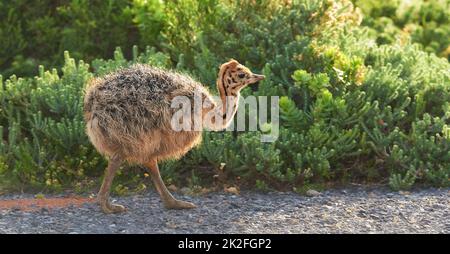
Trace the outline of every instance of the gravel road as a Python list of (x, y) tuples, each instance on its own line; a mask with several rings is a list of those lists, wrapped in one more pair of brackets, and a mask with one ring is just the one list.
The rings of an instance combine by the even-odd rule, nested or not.
[[(103, 215), (96, 204), (88, 203), (78, 207), (71, 206), (65, 208), (47, 209), (43, 208), (36, 211), (25, 211), (14, 209), (0, 210), (0, 233), (170, 233), (446, 233), (450, 233), (450, 189), (426, 189), (405, 193), (391, 192), (386, 189), (350, 188), (352, 189), (328, 190), (315, 197), (301, 196), (295, 193), (282, 193), (278, 192), (266, 193), (244, 192), (239, 195), (233, 195), (226, 193), (213, 193), (196, 197), (177, 195), (178, 197), (195, 203), (199, 207), (193, 210), (164, 210), (157, 194), (151, 191), (143, 195), (112, 198), (117, 202), (127, 207), (128, 211), (123, 214)], [(0, 196), (0, 200), (34, 197), (30, 194), (13, 195), (9, 194)]]

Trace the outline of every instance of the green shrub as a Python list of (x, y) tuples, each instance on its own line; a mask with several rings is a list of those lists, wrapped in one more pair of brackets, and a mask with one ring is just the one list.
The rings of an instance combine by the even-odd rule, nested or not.
[(7, 170), (2, 170), (3, 178), (16, 185), (28, 184), (32, 187), (45, 188), (59, 188), (66, 183), (80, 180), (96, 171), (102, 170), (106, 163), (94, 150), (85, 134), (85, 124), (82, 117), (82, 95), (84, 84), (92, 75), (88, 70), (89, 66), (81, 61), (77, 65), (67, 52), (65, 58), (65, 63), (60, 76), (55, 69), (47, 72), (40, 66), (40, 74), (32, 79), (17, 78), (13, 76), (0, 85), (0, 124), (3, 136), (1, 148), (1, 156), (7, 165)]
[[(142, 1), (115, 0), (99, 1), (76, 0), (58, 1), (48, 0), (31, 2), (22, 0), (16, 1), (1, 1), (0, 6), (0, 33), (2, 40), (2, 46), (0, 50), (0, 64), (1, 74), (7, 77), (12, 74), (23, 76), (29, 76), (37, 74), (37, 63), (52, 67), (58, 67), (62, 66), (61, 56), (65, 50), (69, 50), (74, 57), (89, 62), (96, 58), (102, 57), (110, 58), (116, 46), (121, 46), (127, 50), (127, 55), (131, 56), (131, 45), (138, 45), (141, 40), (144, 46), (154, 42), (148, 38), (156, 37), (162, 28), (161, 11), (158, 5), (159, 1), (147, 1), (155, 4), (143, 6)], [(143, 12), (149, 14), (144, 16)]]
[(432, 0), (428, 1), (420, 0), (407, 1), (401, 0), (392, 1), (364, 0), (354, 0), (357, 6), (362, 9), (365, 15), (363, 25), (370, 27), (373, 35), (379, 44), (390, 44), (398, 40), (410, 40), (421, 45), (424, 51), (435, 54), (450, 60), (450, 0)]
[[(303, 191), (308, 186), (323, 186), (329, 182), (372, 181), (387, 183), (394, 189), (407, 189), (417, 184), (449, 187), (450, 165), (450, 65), (447, 60), (425, 52), (420, 46), (387, 38), (383, 44), (365, 25), (371, 25), (349, 1), (225, 1), (211, 0), (197, 1), (187, 0), (162, 3), (135, 1), (114, 15), (131, 15), (140, 33), (153, 44), (139, 54), (138, 49), (143, 47), (124, 47), (130, 54), (124, 54), (120, 48), (115, 49), (112, 59), (106, 60), (99, 58), (92, 61), (90, 66), (81, 61), (77, 64), (66, 52), (62, 69), (47, 71), (41, 66), (35, 78), (18, 78), (14, 76), (0, 82), (0, 132), (3, 138), (0, 143), (0, 182), (16, 187), (30, 186), (42, 189), (57, 189), (72, 186), (79, 190), (84, 186), (93, 186), (91, 179), (101, 175), (107, 163), (93, 148), (85, 134), (82, 114), (83, 86), (90, 77), (105, 74), (136, 62), (140, 62), (189, 73), (214, 91), (217, 68), (220, 63), (234, 57), (256, 72), (265, 74), (266, 78), (256, 90), (246, 89), (242, 95), (280, 96), (280, 137), (273, 143), (260, 142), (262, 132), (204, 132), (202, 145), (191, 151), (180, 160), (161, 163), (162, 176), (168, 183), (195, 187), (226, 182), (263, 190), (274, 189)], [(133, 189), (142, 190), (148, 181), (137, 168), (126, 166), (120, 175), (116, 191), (123, 194)], [(384, 13), (392, 18), (398, 7), (394, 3), (371, 8), (375, 21)], [(81, 10), (84, 2), (73, 1)], [(147, 18), (146, 12), (158, 13)], [(123, 36), (119, 30), (115, 36)], [(119, 23), (124, 20), (116, 16)]]

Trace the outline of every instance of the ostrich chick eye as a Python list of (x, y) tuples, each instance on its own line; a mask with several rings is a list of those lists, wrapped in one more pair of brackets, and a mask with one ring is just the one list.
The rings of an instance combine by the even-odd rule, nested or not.
[(243, 79), (246, 75), (244, 73), (240, 73), (239, 75), (238, 73), (238, 77), (241, 79)]

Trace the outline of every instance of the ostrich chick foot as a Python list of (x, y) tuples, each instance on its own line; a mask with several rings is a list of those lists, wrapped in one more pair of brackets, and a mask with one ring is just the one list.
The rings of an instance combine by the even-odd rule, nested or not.
[(196, 208), (197, 206), (190, 202), (183, 201), (181, 200), (174, 199), (169, 201), (164, 202), (164, 207), (167, 209), (189, 209)]
[(117, 204), (112, 204), (108, 202), (104, 203), (102, 203), (101, 206), (102, 211), (107, 214), (117, 213), (121, 213), (126, 211), (126, 208), (124, 206)]

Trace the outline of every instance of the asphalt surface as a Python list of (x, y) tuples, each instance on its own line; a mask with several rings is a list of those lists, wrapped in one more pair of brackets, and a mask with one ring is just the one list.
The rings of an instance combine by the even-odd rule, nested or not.
[[(200, 196), (174, 195), (180, 198), (194, 203), (199, 207), (191, 210), (168, 210), (164, 208), (157, 194), (151, 190), (145, 194), (123, 197), (113, 197), (113, 201), (126, 206), (127, 213), (103, 215), (96, 203), (86, 203), (79, 206), (70, 206), (62, 208), (41, 208), (30, 212), (14, 208), (0, 210), (0, 233), (63, 233), (72, 234), (95, 233), (282, 233), (450, 233), (450, 189), (426, 189), (408, 192), (392, 192), (387, 189), (352, 188), (325, 191), (316, 196), (302, 196), (296, 193), (271, 192), (267, 193), (246, 192), (236, 195), (225, 193), (212, 193)], [(35, 197), (33, 194), (7, 194), (0, 196), (0, 200), (16, 200)]]

